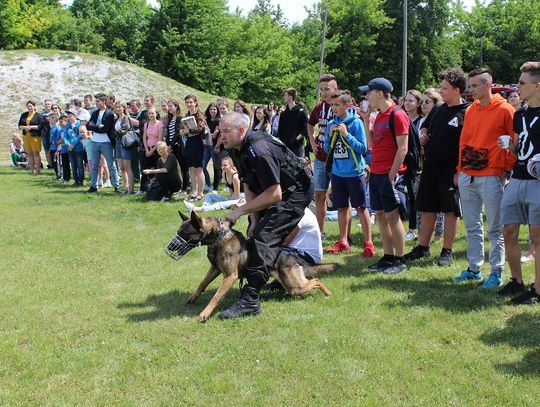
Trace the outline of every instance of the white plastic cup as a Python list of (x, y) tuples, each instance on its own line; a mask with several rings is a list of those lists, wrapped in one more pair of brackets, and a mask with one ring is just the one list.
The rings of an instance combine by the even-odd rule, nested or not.
[(501, 140), (502, 148), (504, 149), (508, 149), (510, 146), (510, 142), (511, 136), (509, 135), (501, 135), (499, 138), (500, 142)]
[(367, 112), (369, 108), (369, 101), (367, 100), (363, 100), (361, 104), (360, 108), (362, 112)]

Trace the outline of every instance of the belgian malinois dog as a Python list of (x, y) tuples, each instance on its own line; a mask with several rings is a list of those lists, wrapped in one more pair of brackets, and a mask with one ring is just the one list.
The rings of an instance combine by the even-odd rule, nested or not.
[[(207, 256), (210, 262), (210, 268), (198, 287), (188, 300), (188, 304), (194, 303), (207, 287), (219, 274), (223, 274), (223, 280), (209, 303), (197, 317), (200, 322), (206, 322), (214, 310), (236, 281), (244, 276), (244, 269), (248, 259), (248, 252), (246, 246), (247, 241), (241, 233), (230, 228), (229, 224), (216, 217), (209, 217), (201, 218), (193, 211), (190, 218), (179, 211), (182, 221), (176, 235), (171, 240), (166, 249), (167, 254), (177, 260), (193, 248), (199, 245), (207, 245)], [(288, 294), (294, 296), (301, 296), (306, 294), (314, 288), (318, 288), (326, 297), (330, 297), (331, 293), (319, 279), (314, 277), (321, 274), (328, 273), (336, 269), (336, 264), (328, 264), (311, 266), (298, 257), (283, 250), (276, 261), (275, 267), (271, 272), (272, 276), (280, 282)]]

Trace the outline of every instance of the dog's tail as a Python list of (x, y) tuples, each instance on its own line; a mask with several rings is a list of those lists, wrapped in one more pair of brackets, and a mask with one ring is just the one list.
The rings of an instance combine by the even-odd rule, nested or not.
[(325, 263), (327, 264), (322, 264), (310, 266), (308, 267), (304, 267), (304, 273), (307, 278), (311, 278), (318, 277), (325, 274), (329, 274), (334, 271), (340, 266), (336, 263)]

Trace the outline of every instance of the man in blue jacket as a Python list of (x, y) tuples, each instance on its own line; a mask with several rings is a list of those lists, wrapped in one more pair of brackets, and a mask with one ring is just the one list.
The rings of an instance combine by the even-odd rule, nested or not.
[(114, 140), (113, 133), (115, 121), (114, 113), (106, 107), (107, 97), (104, 93), (100, 93), (95, 96), (97, 109), (91, 114), (91, 118), (87, 125), (87, 129), (93, 132), (91, 140), (91, 149), (92, 153), (90, 159), (92, 164), (91, 175), (91, 185), (87, 192), (92, 193), (97, 192), (97, 183), (99, 163), (102, 154), (104, 156), (111, 174), (111, 179), (116, 193), (120, 195), (119, 184), (119, 178), (117, 168), (114, 162), (113, 149), (114, 151)]
[(349, 91), (342, 90), (335, 93), (331, 98), (331, 103), (334, 117), (329, 123), (326, 129), (323, 148), (332, 161), (331, 173), (332, 199), (333, 205), (338, 211), (339, 240), (327, 251), (334, 254), (351, 249), (347, 237), (348, 228), (351, 218), (350, 206), (356, 208), (364, 235), (364, 251), (363, 256), (371, 258), (374, 254), (374, 248), (371, 238), (371, 224), (367, 207), (364, 169), (365, 163), (363, 155), (367, 152), (367, 142), (363, 124), (353, 108), (349, 108), (352, 100)]

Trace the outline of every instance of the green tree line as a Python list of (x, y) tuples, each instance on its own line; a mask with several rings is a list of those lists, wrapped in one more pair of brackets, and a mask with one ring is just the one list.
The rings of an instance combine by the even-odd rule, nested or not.
[[(145, 0), (74, 0), (67, 8), (57, 0), (0, 0), (0, 48), (4, 50), (38, 48), (58, 49), (101, 54), (143, 66), (206, 92), (253, 101), (280, 99), (282, 89), (291, 86), (298, 89), (302, 99), (310, 105), (314, 102), (319, 60), (323, 10), (328, 7), (328, 20), (324, 71), (336, 74), (342, 87), (353, 90), (373, 77), (384, 75), (393, 81), (397, 93), (401, 87), (403, 0), (323, 0), (308, 11), (308, 17), (301, 23), (289, 24), (281, 9), (272, 5), (269, 0), (259, 0), (255, 8), (246, 16), (228, 10), (226, 0), (160, 0), (156, 9), (149, 6)], [(461, 0), (408, 0), (408, 86), (421, 88), (437, 83), (437, 73), (448, 67), (461, 67), (466, 71), (481, 65), (491, 67), (497, 82), (515, 83), (519, 66), (523, 61), (537, 59), (540, 54), (540, 0), (494, 0), (485, 5), (478, 1), (470, 11), (465, 10)]]

